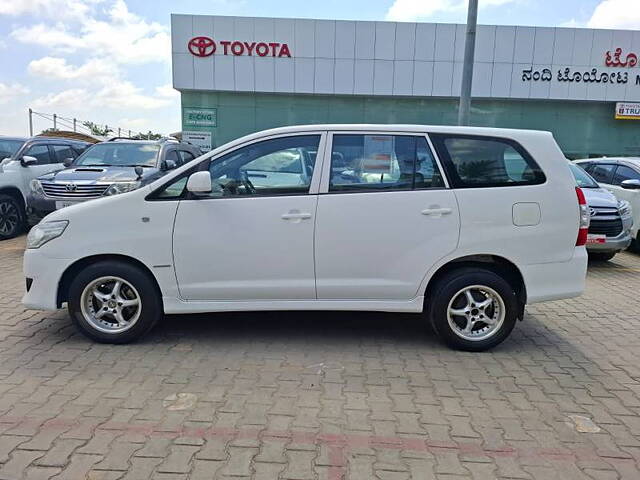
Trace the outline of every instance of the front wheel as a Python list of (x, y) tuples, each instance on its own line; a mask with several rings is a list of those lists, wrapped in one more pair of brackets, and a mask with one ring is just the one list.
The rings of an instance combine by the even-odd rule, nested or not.
[(68, 310), (75, 325), (84, 335), (98, 342), (119, 344), (131, 342), (141, 337), (151, 329), (163, 315), (161, 297), (154, 282), (147, 273), (135, 266), (120, 261), (102, 261), (86, 267), (74, 278), (69, 287)]
[(25, 227), (25, 215), (23, 206), (13, 196), (1, 194), (0, 197), (0, 240), (3, 240), (15, 237), (23, 231)]
[(444, 275), (436, 284), (430, 296), (427, 312), (434, 328), (442, 340), (452, 348), (469, 351), (483, 351), (494, 347), (506, 339), (514, 327), (520, 310), (516, 293), (510, 284), (494, 272), (478, 268), (460, 268)]

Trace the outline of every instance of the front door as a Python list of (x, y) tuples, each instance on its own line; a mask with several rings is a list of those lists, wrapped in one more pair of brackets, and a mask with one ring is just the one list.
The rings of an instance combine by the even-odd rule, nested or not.
[(316, 298), (314, 270), (313, 242), (317, 195), (315, 163), (318, 149), (322, 147), (324, 134), (320, 133), (279, 137), (246, 145), (211, 161), (208, 166), (214, 188), (211, 194), (199, 197), (192, 196), (180, 201), (175, 221), (173, 246), (175, 266), (180, 293), (183, 299), (211, 301), (222, 300), (312, 300)]
[(429, 268), (457, 247), (459, 227), (459, 214), (454, 193), (446, 188), (445, 181), (424, 135), (352, 134), (332, 134), (331, 165), (325, 175), (329, 180), (322, 187), (318, 205), (316, 232), (316, 262), (318, 299), (369, 299), (410, 300), (417, 295), (420, 284)]

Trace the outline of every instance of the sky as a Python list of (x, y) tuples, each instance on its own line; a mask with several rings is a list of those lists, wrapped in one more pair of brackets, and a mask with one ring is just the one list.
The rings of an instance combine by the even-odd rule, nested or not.
[[(335, 19), (411, 21), (462, 23), (466, 22), (466, 0), (270, 0), (183, 0), (179, 2), (164, 0), (0, 0), (0, 135), (26, 135), (28, 131), (28, 108), (49, 115), (55, 113), (65, 119), (74, 118), (134, 131), (152, 131), (166, 134), (180, 130), (180, 98), (171, 85), (170, 13)], [(482, 24), (640, 29), (640, 0), (480, 0), (478, 22)], [(34, 129), (36, 133), (53, 125), (51, 121), (35, 116)]]

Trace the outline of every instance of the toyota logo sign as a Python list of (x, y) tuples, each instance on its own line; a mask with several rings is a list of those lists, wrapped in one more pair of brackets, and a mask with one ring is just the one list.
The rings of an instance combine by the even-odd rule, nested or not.
[(199, 36), (191, 39), (188, 43), (188, 48), (191, 53), (196, 56), (201, 57), (206, 57), (212, 55), (216, 49), (216, 45), (214, 41), (209, 37)]
[(71, 192), (73, 192), (77, 190), (77, 185), (74, 183), (69, 183), (65, 185), (65, 187), (66, 191)]

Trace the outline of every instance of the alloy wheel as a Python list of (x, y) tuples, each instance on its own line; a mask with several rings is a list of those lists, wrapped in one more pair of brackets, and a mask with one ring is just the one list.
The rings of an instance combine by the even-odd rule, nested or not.
[(80, 303), (82, 314), (85, 319), (92, 327), (101, 332), (114, 334), (126, 331), (133, 327), (140, 317), (142, 309), (142, 303), (140, 295), (133, 285), (120, 277), (110, 276), (98, 278), (87, 284), (82, 293)]
[(6, 236), (14, 234), (20, 222), (20, 214), (14, 202), (8, 201), (4, 201), (0, 203), (0, 234)]
[(447, 314), (449, 326), (455, 334), (466, 340), (473, 341), (479, 341), (487, 339), (499, 331), (505, 319), (505, 304), (500, 295), (490, 287), (481, 285), (472, 285), (459, 290), (452, 298), (448, 305)]

